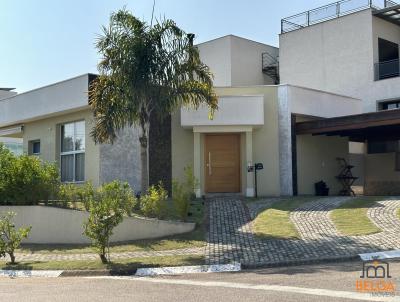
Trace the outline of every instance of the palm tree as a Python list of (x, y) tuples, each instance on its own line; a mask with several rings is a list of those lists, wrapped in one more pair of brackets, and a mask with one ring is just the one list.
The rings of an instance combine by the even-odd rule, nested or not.
[(217, 99), (212, 87), (212, 75), (208, 67), (201, 62), (197, 48), (193, 46), (194, 35), (186, 33), (171, 20), (157, 21), (155, 25), (151, 26), (135, 17), (128, 11), (123, 9), (111, 14), (109, 27), (103, 27), (103, 33), (98, 39), (96, 46), (102, 58), (98, 65), (99, 75), (96, 80), (92, 82), (89, 92), (89, 103), (94, 113), (95, 125), (91, 133), (96, 143), (112, 143), (116, 139), (118, 130), (128, 126), (140, 126), (141, 133), (139, 138), (141, 149), (141, 170), (142, 192), (147, 191), (149, 183), (148, 168), (148, 136), (151, 116), (155, 115), (161, 120), (183, 105), (197, 108), (202, 104), (208, 105), (211, 115), (217, 108)]

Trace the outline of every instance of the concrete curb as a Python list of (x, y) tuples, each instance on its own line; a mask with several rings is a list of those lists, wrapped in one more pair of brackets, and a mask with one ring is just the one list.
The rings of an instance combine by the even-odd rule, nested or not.
[(143, 277), (145, 276), (168, 275), (193, 274), (196, 273), (207, 273), (230, 272), (236, 272), (241, 271), (241, 263), (231, 263), (233, 264), (211, 265), (192, 266), (172, 267), (148, 268), (141, 268), (136, 271), (135, 276), (139, 276)]
[(270, 268), (285, 267), (305, 265), (331, 263), (346, 262), (359, 260), (360, 261), (366, 261), (378, 259), (380, 260), (389, 259), (400, 259), (400, 250), (393, 250), (391, 251), (385, 251), (361, 254), (345, 256), (320, 258), (319, 259), (299, 260), (274, 262), (249, 265), (237, 263), (216, 265), (183, 266), (177, 267), (166, 267), (142, 268), (127, 270), (110, 270), (106, 269), (102, 270), (60, 270), (56, 271), (26, 270), (0, 270), (0, 277), (4, 276), (12, 278), (25, 277), (45, 277), (49, 278), (60, 277), (87, 277), (110, 276), (144, 276), (173, 275), (203, 273), (238, 272), (244, 269), (253, 269)]
[(59, 270), (58, 271), (42, 270), (0, 270), (0, 276), (3, 276), (13, 278), (21, 278), (38, 277), (42, 277), (51, 278), (60, 277), (63, 271)]
[(111, 276), (138, 276), (142, 277), (146, 276), (169, 275), (178, 275), (185, 274), (206, 273), (231, 272), (237, 272), (241, 270), (241, 266), (240, 263), (232, 263), (234, 264), (214, 265), (184, 266), (176, 267), (164, 267), (142, 268), (131, 270), (106, 270), (108, 269), (100, 270), (69, 270), (51, 271), (29, 270), (0, 270), (0, 276), (4, 276), (13, 278), (22, 277), (43, 277), (47, 278), (62, 277), (88, 277)]
[(316, 259), (302, 260), (296, 260), (284, 261), (264, 263), (252, 265), (246, 265), (242, 264), (242, 268), (245, 269), (269, 268), (285, 267), (316, 264), (331, 263), (346, 262), (358, 260), (362, 260), (361, 259), (359, 255), (352, 255), (354, 256), (349, 256), (329, 257)]
[(361, 254), (359, 255), (360, 257), (363, 261), (380, 260), (389, 259), (400, 258), (400, 250), (393, 250), (391, 251), (386, 251), (370, 253)]

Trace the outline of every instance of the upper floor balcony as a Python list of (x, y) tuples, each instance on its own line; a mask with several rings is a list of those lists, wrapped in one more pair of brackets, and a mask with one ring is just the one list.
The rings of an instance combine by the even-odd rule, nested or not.
[(343, 0), (310, 10), (285, 18), (281, 20), (281, 34), (300, 29), (316, 24), (347, 15), (367, 9), (372, 9), (381, 15), (378, 17), (386, 18), (392, 15), (386, 11), (389, 9), (396, 8), (400, 5), (394, 1), (388, 0)]

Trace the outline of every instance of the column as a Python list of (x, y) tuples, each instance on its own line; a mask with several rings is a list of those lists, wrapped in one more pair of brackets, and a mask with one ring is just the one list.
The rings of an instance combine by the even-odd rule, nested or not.
[(201, 177), (201, 166), (200, 168), (201, 160), (201, 152), (200, 137), (200, 133), (196, 132), (193, 133), (194, 137), (194, 154), (193, 161), (194, 159), (193, 166), (193, 172), (194, 176), (198, 181), (198, 186), (195, 190), (196, 197), (199, 198), (201, 197), (201, 189), (200, 185)]
[(251, 131), (247, 131), (245, 134), (246, 146), (245, 151), (246, 149), (246, 168), (243, 173), (246, 173), (246, 197), (254, 197), (255, 193), (254, 186), (254, 172), (248, 172), (247, 167), (254, 164), (253, 161), (252, 139), (252, 137), (253, 133)]

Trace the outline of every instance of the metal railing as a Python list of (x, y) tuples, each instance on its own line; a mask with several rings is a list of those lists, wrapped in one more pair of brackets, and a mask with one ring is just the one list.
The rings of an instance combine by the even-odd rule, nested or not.
[(268, 67), (276, 65), (277, 66), (279, 61), (279, 57), (276, 57), (267, 52), (263, 52), (265, 53), (262, 53), (262, 68), (264, 69)]
[(371, 8), (376, 9), (380, 9), (397, 5), (398, 3), (388, 0), (342, 0), (337, 2), (333, 3), (311, 10), (295, 15), (285, 18), (281, 20), (281, 33), (285, 33), (329, 20), (337, 18), (356, 12)]
[(400, 63), (399, 59), (395, 59), (397, 60), (393, 60), (376, 63), (374, 64), (375, 74), (375, 80), (381, 80), (389, 78), (396, 77), (400, 76)]

